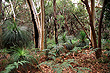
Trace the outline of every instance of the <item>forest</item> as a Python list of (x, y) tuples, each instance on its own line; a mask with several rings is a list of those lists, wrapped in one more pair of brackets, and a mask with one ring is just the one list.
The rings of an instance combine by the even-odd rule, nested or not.
[(110, 0), (0, 0), (0, 73), (110, 73), (110, 19)]

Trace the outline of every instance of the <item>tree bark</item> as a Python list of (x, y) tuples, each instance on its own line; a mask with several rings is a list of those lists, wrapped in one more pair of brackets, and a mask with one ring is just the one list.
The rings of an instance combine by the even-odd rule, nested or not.
[(53, 4), (54, 12), (54, 20), (55, 32), (55, 43), (58, 44), (58, 37), (57, 28), (57, 24), (56, 11), (56, 0), (53, 0)]
[(34, 40), (35, 48), (39, 48), (39, 43), (38, 45), (39, 41), (39, 33), (38, 28), (39, 30), (39, 26), (38, 22), (39, 24), (37, 17), (36, 13), (37, 15), (35, 8), (33, 4), (33, 1), (31, 0), (27, 0), (27, 2), (29, 6), (32, 18), (32, 21), (34, 25), (34, 38), (35, 36)]
[(45, 49), (44, 48), (44, 0), (41, 0), (41, 26), (42, 32), (41, 45), (41, 50)]
[[(44, 48), (44, 0), (41, 0), (41, 12), (40, 13), (37, 13), (37, 11), (34, 3), (33, 0), (27, 0), (28, 6), (29, 4), (30, 12), (31, 10), (32, 21), (34, 25), (34, 31), (35, 39), (34, 37), (35, 44), (35, 48), (39, 48), (41, 50), (45, 49)], [(41, 24), (40, 22), (39, 15), (41, 13)]]
[(97, 48), (96, 35), (94, 27), (94, 7), (95, 3), (94, 5), (95, 1), (96, 0), (91, 0), (91, 11), (88, 3), (88, 0), (82, 1), (84, 0), (81, 0), (86, 6), (87, 11), (89, 15), (89, 21), (90, 23), (89, 24), (91, 28), (93, 38), (93, 42), (92, 43), (95, 49), (96, 48)]
[(100, 16), (99, 24), (98, 31), (98, 48), (100, 49), (98, 49), (96, 54), (97, 58), (100, 58), (102, 53), (101, 48), (101, 29), (103, 17), (105, 9), (105, 5), (107, 4), (107, 0), (104, 0), (102, 10)]
[(2, 0), (0, 0), (0, 15), (2, 12)]
[[(1, 22), (2, 18), (0, 18), (0, 50), (2, 47), (2, 29)], [(0, 14), (2, 17), (2, 0), (0, 0)]]
[[(45, 35), (44, 48), (47, 49), (47, 28), (48, 28), (46, 24), (47, 23), (48, 25), (49, 21), (47, 21), (49, 20), (45, 21), (46, 17), (44, 16), (44, 24), (45, 22), (44, 26), (45, 24), (44, 28), (45, 30), (45, 34), (43, 35)], [(45, 16), (45, 5), (44, 7), (44, 14)]]
[[(95, 30), (95, 0), (91, 0), (91, 22)], [(94, 43), (92, 29), (91, 31), (91, 26), (90, 29), (90, 37), (92, 42), (92, 46), (94, 47), (94, 45), (93, 42)]]
[[(90, 33), (92, 36), (93, 41), (92, 42), (92, 46), (95, 48), (97, 48), (96, 35), (94, 26), (95, 22), (95, 12), (94, 14), (95, 10), (95, 0), (91, 0), (91, 11), (88, 3), (88, 0), (82, 1), (84, 0), (81, 0), (86, 6), (87, 11), (89, 15), (89, 17), (90, 25), (89, 23), (91, 30), (92, 33)], [(95, 52), (96, 58), (98, 58), (97, 55), (98, 54), (97, 51)]]
[(9, 0), (10, 4), (11, 4), (11, 8), (13, 13), (13, 18), (15, 22), (15, 14), (13, 5), (11, 1), (12, 0)]

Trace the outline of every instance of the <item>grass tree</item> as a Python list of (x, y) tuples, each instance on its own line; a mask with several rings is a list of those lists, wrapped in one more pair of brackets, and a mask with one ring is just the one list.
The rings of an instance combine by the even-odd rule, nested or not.
[(6, 23), (8, 27), (5, 27), (3, 35), (3, 40), (2, 38), (3, 41), (2, 42), (4, 47), (8, 48), (8, 49), (12, 47), (24, 47), (28, 46), (30, 40), (30, 36), (28, 32), (25, 30), (20, 29), (20, 27), (18, 27), (15, 21), (13, 22), (11, 22), (7, 20), (5, 23), (5, 25)]

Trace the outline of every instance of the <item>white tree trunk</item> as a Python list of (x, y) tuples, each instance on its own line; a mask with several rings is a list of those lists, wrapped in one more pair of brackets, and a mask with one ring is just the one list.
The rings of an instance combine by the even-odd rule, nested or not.
[(9, 1), (11, 5), (11, 7), (13, 14), (14, 22), (15, 20), (15, 14), (12, 2), (10, 1), (12, 0), (9, 0)]
[(33, 1), (34, 0), (27, 0), (27, 3), (28, 1), (30, 5), (29, 5), (31, 8), (33, 12), (34, 16), (34, 17), (38, 31), (39, 35), (38, 44), (38, 48), (41, 50), (45, 49), (44, 48), (44, 5), (42, 4), (44, 4), (43, 0), (41, 0), (41, 24), (40, 22), (39, 15), (40, 13), (37, 13), (36, 7)]

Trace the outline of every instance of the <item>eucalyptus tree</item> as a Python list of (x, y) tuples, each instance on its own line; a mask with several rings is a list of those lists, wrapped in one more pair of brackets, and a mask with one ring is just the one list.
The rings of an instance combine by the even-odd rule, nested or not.
[(101, 14), (100, 15), (99, 28), (99, 29), (98, 33), (99, 31), (98, 36), (98, 47), (97, 44), (96, 40), (97, 36), (96, 38), (95, 27), (95, 0), (91, 0), (91, 6), (90, 8), (89, 1), (87, 0), (81, 0), (85, 5), (88, 13), (89, 15), (89, 23), (91, 30), (90, 35), (91, 33), (91, 37), (92, 45), (94, 48), (98, 48), (96, 47), (100, 48), (95, 52), (96, 56), (96, 58), (99, 58), (101, 55), (101, 28), (103, 16), (105, 8), (106, 3), (107, 5), (107, 0), (104, 0), (104, 1)]
[(57, 23), (56, 10), (56, 0), (53, 0), (53, 4), (54, 14), (54, 20), (55, 32), (55, 43), (58, 44), (58, 36), (57, 27)]
[[(44, 48), (44, 0), (41, 0), (41, 12), (37, 13), (36, 7), (34, 1), (32, 0), (26, 0), (29, 6), (32, 18), (33, 23), (34, 25), (35, 39), (35, 46), (36, 48), (40, 48), (40, 50), (43, 50)], [(40, 21), (39, 14), (41, 14), (41, 24)]]
[(98, 59), (100, 57), (102, 52), (101, 49), (101, 30), (102, 22), (105, 10), (105, 6), (107, 5), (107, 0), (104, 0), (102, 10), (100, 16), (99, 24), (98, 33), (98, 46), (99, 50), (97, 52), (97, 54), (96, 52)]

